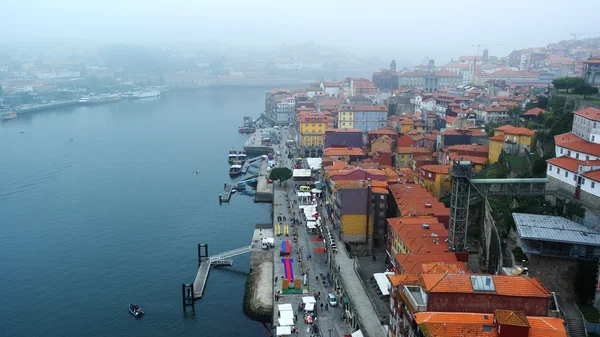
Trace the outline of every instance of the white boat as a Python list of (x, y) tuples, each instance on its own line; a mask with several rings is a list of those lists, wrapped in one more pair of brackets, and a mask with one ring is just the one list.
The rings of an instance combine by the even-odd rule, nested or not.
[(17, 116), (16, 112), (8, 112), (8, 113), (1, 115), (0, 114), (0, 119), (3, 120), (8, 120), (17, 118)]
[(134, 94), (134, 98), (142, 98), (159, 97), (161, 93), (159, 90), (145, 90), (143, 91), (139, 91), (135, 93)]

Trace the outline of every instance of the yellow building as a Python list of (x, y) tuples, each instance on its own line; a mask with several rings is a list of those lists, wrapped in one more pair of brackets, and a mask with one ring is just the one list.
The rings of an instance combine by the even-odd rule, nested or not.
[(394, 168), (412, 168), (414, 165), (414, 160), (420, 158), (427, 157), (431, 157), (432, 154), (430, 150), (426, 148), (414, 147), (398, 147), (394, 154)]
[(414, 122), (412, 119), (408, 118), (402, 118), (398, 123), (400, 127), (399, 128), (399, 132), (404, 134), (414, 129)]
[(341, 129), (353, 129), (354, 127), (354, 111), (351, 106), (341, 106), (339, 109), (337, 118), (338, 120), (338, 128)]
[(525, 128), (508, 125), (504, 125), (504, 126), (494, 129), (494, 136), (489, 139), (489, 146), (488, 161), (490, 165), (498, 162), (501, 151), (505, 151), (509, 155), (519, 155), (528, 151), (530, 152), (535, 150), (536, 142), (535, 137), (536, 131)]
[(331, 118), (332, 117), (317, 113), (312, 113), (308, 114), (303, 114), (298, 117), (298, 123), (300, 131), (300, 145), (305, 148), (322, 148), (324, 144), (325, 131), (331, 122)]
[(451, 176), (449, 172), (450, 166), (448, 165), (423, 165), (418, 170), (418, 181), (420, 185), (430, 192), (436, 197), (439, 198), (445, 195), (450, 191), (451, 187)]
[(386, 135), (384, 135), (376, 139), (371, 143), (370, 150), (371, 155), (372, 155), (378, 151), (391, 153), (392, 151), (393, 139)]

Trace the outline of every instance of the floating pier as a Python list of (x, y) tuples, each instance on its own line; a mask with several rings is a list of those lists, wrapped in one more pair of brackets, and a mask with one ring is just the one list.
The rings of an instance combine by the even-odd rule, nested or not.
[(229, 202), (231, 198), (233, 187), (234, 189), (234, 185), (230, 183), (225, 183), (224, 186), (224, 190), (222, 194), (220, 194), (219, 199), (219, 201), (220, 203), (225, 202)]
[(193, 284), (182, 284), (182, 295), (184, 307), (188, 305), (193, 305), (193, 301), (202, 297), (210, 271), (212, 266), (229, 266), (233, 265), (232, 257), (250, 252), (253, 245), (246, 246), (208, 257), (208, 244), (198, 244), (198, 270)]

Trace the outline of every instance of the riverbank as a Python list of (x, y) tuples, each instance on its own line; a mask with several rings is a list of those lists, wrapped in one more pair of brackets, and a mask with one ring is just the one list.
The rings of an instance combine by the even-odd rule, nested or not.
[(263, 250), (260, 242), (262, 238), (273, 237), (273, 226), (270, 224), (256, 224), (252, 241), (254, 245), (252, 250), (250, 260), (250, 272), (246, 282), (243, 306), (244, 315), (253, 320), (270, 324), (273, 310), (273, 301), (274, 297), (272, 284), (273, 280), (273, 256), (272, 249), (267, 250)]

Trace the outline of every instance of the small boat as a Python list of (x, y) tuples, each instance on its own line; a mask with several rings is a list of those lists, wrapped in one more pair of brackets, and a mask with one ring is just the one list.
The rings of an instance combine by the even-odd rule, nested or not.
[(236, 163), (236, 164), (231, 165), (229, 172), (230, 177), (234, 177), (239, 175), (241, 174), (241, 170), (242, 166), (241, 165)]
[(144, 313), (143, 311), (138, 305), (130, 304), (129, 307), (129, 313), (133, 315), (135, 317), (140, 317), (145, 314)]
[(237, 160), (238, 156), (238, 152), (235, 150), (230, 150), (229, 153), (228, 160), (230, 164), (234, 164), (232, 163)]
[(0, 120), (9, 120), (17, 118), (17, 116), (16, 112), (8, 112), (8, 113), (0, 115)]
[(247, 157), (246, 151), (242, 150), (237, 153), (238, 156), (238, 160), (242, 162), (242, 164), (246, 161)]
[(238, 191), (236, 189), (232, 189), (231, 192), (231, 194), (234, 194)]
[(246, 188), (246, 184), (241, 182), (237, 183), (234, 187), (234, 189), (240, 191), (244, 191)]

